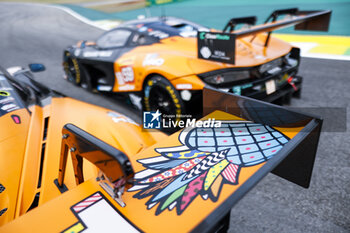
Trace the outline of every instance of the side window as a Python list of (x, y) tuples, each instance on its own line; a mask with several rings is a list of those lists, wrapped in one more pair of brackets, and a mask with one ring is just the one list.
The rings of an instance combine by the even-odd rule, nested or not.
[(134, 45), (148, 45), (156, 42), (156, 40), (149, 36), (147, 36), (143, 34), (139, 34), (135, 33), (132, 37), (131, 43)]
[(120, 47), (125, 45), (128, 39), (131, 34), (131, 31), (125, 30), (119, 29), (121, 30), (114, 30), (107, 33), (101, 36), (97, 41), (97, 46), (101, 48), (107, 48), (116, 47)]

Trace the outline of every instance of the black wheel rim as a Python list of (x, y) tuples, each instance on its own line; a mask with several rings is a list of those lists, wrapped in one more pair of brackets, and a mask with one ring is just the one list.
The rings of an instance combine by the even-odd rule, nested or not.
[(172, 115), (176, 114), (176, 107), (174, 102), (169, 92), (162, 87), (158, 86), (153, 86), (150, 91), (149, 100), (150, 106), (150, 110), (152, 111), (156, 111), (157, 109), (164, 114), (167, 114)]

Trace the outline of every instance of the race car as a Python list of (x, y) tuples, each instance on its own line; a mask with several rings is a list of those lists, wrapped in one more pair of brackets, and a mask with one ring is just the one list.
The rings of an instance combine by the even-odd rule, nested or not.
[[(0, 68), (0, 159), (0, 232), (135, 232), (224, 232), (228, 227), (231, 208), (270, 171), (303, 187), (309, 187), (322, 121), (315, 117), (298, 113), (248, 98), (244, 98), (212, 89), (203, 88), (203, 102), (206, 116), (200, 121), (190, 121), (188, 128), (169, 136), (156, 130), (148, 130), (123, 114), (66, 97), (36, 82), (28, 69), (16, 67), (7, 70)], [(31, 68), (35, 71), (43, 70), (43, 65), (32, 63)], [(151, 115), (151, 124), (158, 120), (158, 115)]]
[[(264, 24), (254, 26), (257, 17), (233, 18), (228, 22), (223, 31), (212, 30), (189, 21), (172, 17), (159, 17), (129, 21), (105, 33), (94, 42), (90, 41), (81, 41), (77, 44), (69, 47), (64, 51), (63, 62), (66, 79), (89, 90), (118, 93), (132, 93), (132, 100), (142, 100), (143, 110), (148, 111), (154, 111), (158, 109), (163, 113), (179, 115), (196, 111), (200, 111), (203, 87), (208, 86), (229, 92), (271, 102), (281, 100), (289, 101), (291, 96), (300, 96), (302, 78), (297, 75), (300, 59), (300, 49), (269, 35), (274, 30), (289, 26), (296, 25), (296, 29), (305, 30), (328, 30), (330, 11), (313, 11), (304, 12), (294, 8), (274, 11)], [(249, 25), (248, 29), (235, 30), (239, 24)], [(290, 16), (284, 19), (279, 16)]]

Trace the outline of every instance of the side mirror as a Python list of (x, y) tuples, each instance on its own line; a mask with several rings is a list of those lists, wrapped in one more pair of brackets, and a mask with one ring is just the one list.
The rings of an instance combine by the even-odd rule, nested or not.
[(46, 68), (43, 64), (37, 63), (32, 63), (34, 64), (29, 64), (28, 66), (31, 72), (38, 72), (45, 71), (46, 69)]

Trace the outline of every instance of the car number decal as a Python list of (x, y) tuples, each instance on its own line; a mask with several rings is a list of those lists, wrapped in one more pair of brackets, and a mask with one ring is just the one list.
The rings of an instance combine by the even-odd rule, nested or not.
[(124, 66), (120, 68), (120, 72), (116, 72), (116, 74), (117, 80), (119, 85), (125, 85), (127, 83), (133, 83), (134, 81), (134, 71), (132, 67), (130, 66)]

